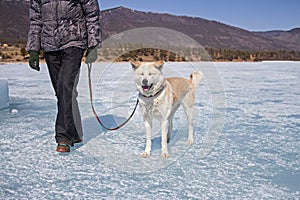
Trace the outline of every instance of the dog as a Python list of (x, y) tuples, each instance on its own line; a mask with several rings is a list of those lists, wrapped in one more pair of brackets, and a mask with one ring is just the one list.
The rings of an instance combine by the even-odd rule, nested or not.
[(146, 145), (145, 150), (142, 154), (142, 157), (150, 157), (151, 147), (152, 124), (153, 118), (159, 120), (161, 127), (161, 158), (168, 158), (169, 154), (168, 153), (167, 143), (169, 143), (172, 131), (173, 125), (172, 119), (177, 109), (182, 105), (188, 120), (188, 145), (190, 145), (194, 142), (193, 129), (193, 117), (195, 97), (196, 90), (201, 81), (203, 76), (201, 72), (198, 71), (191, 74), (189, 80), (184, 78), (175, 77), (169, 78), (164, 78), (162, 72), (164, 61), (148, 62), (130, 61), (134, 74), (134, 79), (139, 95), (138, 95), (140, 106), (142, 109), (144, 124), (146, 132)]

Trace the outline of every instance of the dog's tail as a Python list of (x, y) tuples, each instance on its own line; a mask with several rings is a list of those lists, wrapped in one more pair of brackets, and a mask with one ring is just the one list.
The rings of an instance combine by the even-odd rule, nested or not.
[(197, 88), (201, 81), (203, 77), (203, 75), (200, 71), (196, 71), (190, 74), (190, 82), (193, 87), (193, 88)]

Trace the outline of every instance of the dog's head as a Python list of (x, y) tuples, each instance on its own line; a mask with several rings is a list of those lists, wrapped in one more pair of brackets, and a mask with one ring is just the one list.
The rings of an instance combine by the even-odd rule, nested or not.
[(164, 83), (164, 79), (162, 73), (162, 68), (164, 64), (164, 62), (163, 61), (153, 62), (145, 62), (131, 61), (132, 68), (134, 72), (135, 78), (135, 82), (138, 90), (142, 95), (147, 96), (152, 96), (159, 92), (159, 91)]

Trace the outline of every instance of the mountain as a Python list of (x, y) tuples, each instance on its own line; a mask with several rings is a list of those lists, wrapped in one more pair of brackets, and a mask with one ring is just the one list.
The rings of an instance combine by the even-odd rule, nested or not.
[(294, 28), (294, 29), (287, 31), (275, 31), (257, 32), (253, 32), (255, 35), (276, 41), (277, 44), (279, 44), (287, 49), (291, 50), (295, 50), (299, 51), (300, 37), (300, 28)]
[(176, 16), (168, 14), (145, 12), (138, 11), (122, 7), (118, 7), (113, 9), (107, 10), (102, 12), (101, 19), (103, 28), (104, 36), (108, 37), (115, 34), (129, 29), (143, 27), (163, 27), (178, 31), (189, 36), (198, 42), (203, 46), (207, 47), (231, 49), (250, 50), (269, 50), (284, 49), (300, 51), (299, 41), (300, 35), (299, 31), (282, 31), (281, 37), (269, 36), (267, 32), (252, 32), (218, 22), (199, 18), (183, 16)]
[[(280, 49), (300, 51), (299, 40), (300, 42), (300, 33), (299, 28), (288, 31), (251, 32), (243, 29), (231, 26), (218, 22), (200, 18), (183, 16), (176, 16), (164, 13), (142, 12), (123, 7), (115, 8), (101, 11), (100, 19), (104, 38), (105, 39), (120, 32), (135, 28), (146, 27), (161, 27), (175, 30), (187, 35), (195, 40), (205, 47), (246, 50), (276, 50)], [(29, 3), (28, 1), (16, 0), (0, 0), (0, 40), (9, 41), (26, 41), (29, 25), (28, 15)]]
[(4, 41), (4, 42), (11, 43), (25, 43), (29, 28), (29, 3), (28, 1), (20, 0), (21, 1), (13, 0), (0, 0), (0, 43)]

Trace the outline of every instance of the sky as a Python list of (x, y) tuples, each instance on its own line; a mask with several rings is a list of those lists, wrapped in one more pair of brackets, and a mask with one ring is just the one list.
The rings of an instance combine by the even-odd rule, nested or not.
[(251, 31), (285, 30), (289, 30), (293, 28), (300, 27), (300, 0), (220, 0), (98, 0), (102, 10), (122, 6), (136, 10), (151, 12), (168, 13), (176, 15), (182, 15), (205, 18), (203, 19), (213, 20)]

